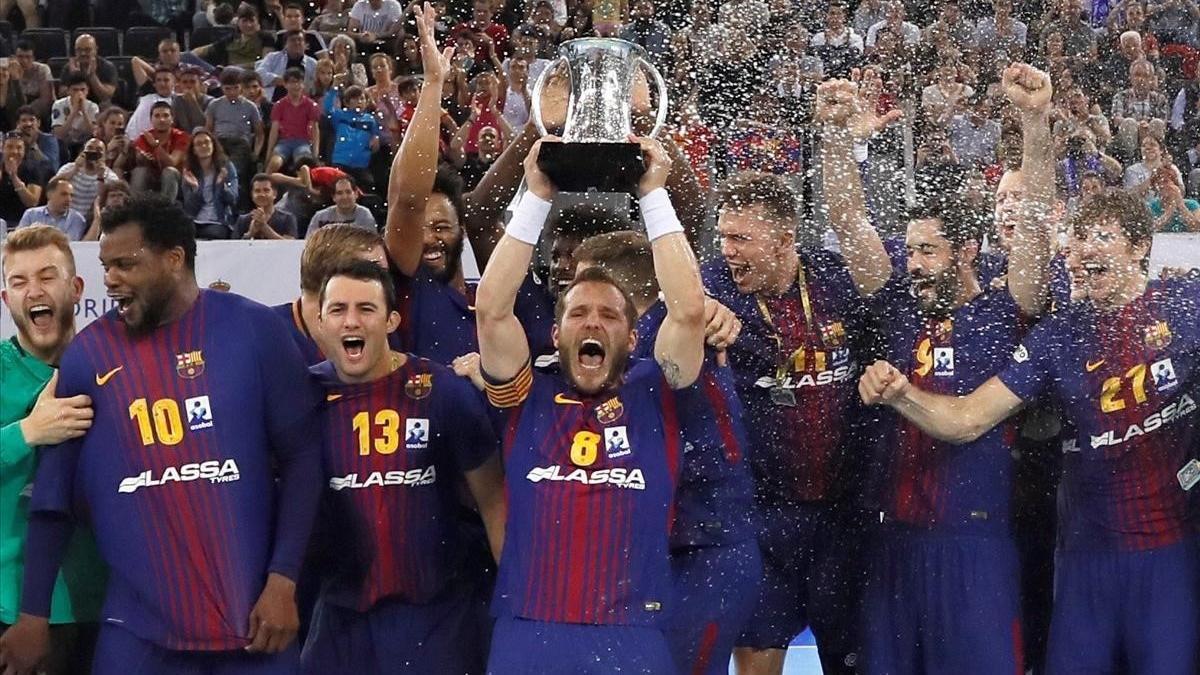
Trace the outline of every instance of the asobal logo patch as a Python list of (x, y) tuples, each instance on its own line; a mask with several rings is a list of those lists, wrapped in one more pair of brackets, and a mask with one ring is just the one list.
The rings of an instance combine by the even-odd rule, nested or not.
[(167, 467), (163, 469), (160, 475), (156, 476), (153, 470), (146, 470), (136, 475), (122, 479), (118, 488), (118, 493), (132, 493), (140, 489), (162, 486), (171, 483), (184, 483), (207, 479), (211, 483), (226, 483), (240, 480), (240, 472), (235, 461), (231, 458), (223, 460), (212, 460)]
[(185, 410), (188, 417), (188, 426), (189, 430), (194, 431), (213, 427), (213, 419), (209, 397), (205, 395), (186, 399), (185, 402)]

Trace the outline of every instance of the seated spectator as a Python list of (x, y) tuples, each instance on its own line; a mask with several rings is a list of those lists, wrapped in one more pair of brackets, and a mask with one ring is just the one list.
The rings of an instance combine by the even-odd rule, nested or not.
[(1080, 130), (1067, 139), (1064, 159), (1058, 163), (1056, 175), (1056, 184), (1059, 194), (1068, 200), (1080, 196), (1082, 191), (1082, 177), (1090, 172), (1102, 177), (1108, 185), (1118, 185), (1122, 178), (1123, 169), (1118, 161), (1102, 152), (1096, 142), (1093, 135), (1087, 130)]
[(1108, 120), (1100, 111), (1098, 107), (1093, 108), (1087, 95), (1080, 88), (1073, 88), (1066, 94), (1065, 105), (1062, 109), (1055, 111), (1057, 118), (1053, 127), (1056, 135), (1068, 137), (1081, 130), (1086, 130), (1092, 133), (1100, 146), (1107, 146), (1111, 139), (1111, 131)]
[(519, 128), (528, 123), (530, 118), (531, 94), (531, 84), (529, 80), (529, 62), (523, 58), (508, 59), (506, 80), (508, 88), (504, 96), (503, 117), (511, 128)]
[(1200, 64), (1197, 64), (1194, 75), (1190, 81), (1185, 82), (1176, 95), (1172, 103), (1170, 122), (1170, 127), (1177, 132), (1183, 130), (1186, 120), (1200, 120)]
[(319, 122), (321, 115), (318, 105), (304, 93), (305, 84), (303, 71), (297, 68), (290, 68), (284, 75), (286, 96), (272, 105), (271, 127), (267, 144), (267, 173), (276, 173), (282, 167), (304, 157), (312, 157), (320, 144)]
[(396, 76), (406, 76), (419, 75), (423, 73), (423, 66), (421, 62), (418, 42), (415, 35), (408, 34), (401, 34), (398, 39), (398, 64), (396, 71)]
[(1124, 187), (1143, 196), (1151, 190), (1150, 178), (1160, 169), (1167, 166), (1175, 173), (1179, 185), (1183, 186), (1183, 180), (1178, 168), (1174, 166), (1164, 152), (1161, 140), (1152, 133), (1145, 133), (1142, 138), (1140, 145), (1141, 153), (1141, 161), (1130, 166), (1124, 172)]
[(314, 101), (319, 100), (323, 100), (325, 93), (335, 88), (334, 81), (335, 69), (333, 61), (330, 58), (324, 57), (317, 61), (314, 73), (314, 80), (307, 93)]
[(107, 105), (117, 91), (118, 74), (115, 66), (99, 55), (95, 38), (85, 33), (77, 36), (74, 45), (74, 54), (64, 68), (60, 76), (64, 78), (74, 74), (82, 75), (88, 83), (90, 99), (101, 105)]
[(166, 199), (173, 200), (177, 197), (180, 177), (180, 170), (188, 145), (189, 135), (175, 127), (171, 105), (163, 100), (153, 104), (151, 111), (151, 128), (138, 136), (134, 142), (133, 164), (130, 182), (134, 193), (157, 189)]
[(88, 83), (79, 73), (63, 78), (62, 82), (68, 94), (54, 103), (51, 112), (51, 131), (58, 139), (61, 145), (65, 145), (68, 156), (75, 156), (85, 141), (93, 136), (94, 124), (100, 110), (96, 103), (88, 99)]
[(18, 223), (26, 210), (39, 204), (45, 182), (48, 176), (43, 163), (27, 161), (26, 152), (26, 143), (23, 135), (18, 132), (10, 132), (4, 136), (3, 147), (3, 156), (0, 160), (0, 217), (10, 225)]
[[(489, 46), (502, 61), (509, 53), (509, 38), (508, 29), (494, 20), (495, 13), (491, 0), (473, 0), (470, 20), (459, 23), (450, 32), (451, 39), (455, 40), (460, 36), (466, 36), (473, 46), (472, 58), (477, 67), (490, 62)], [(367, 0), (359, 0), (359, 4), (364, 4)]]
[(1184, 165), (1188, 173), (1188, 196), (1200, 198), (1200, 123), (1199, 118), (1192, 123), (1191, 145), (1184, 154)]
[(983, 169), (996, 163), (1001, 130), (1000, 122), (993, 117), (992, 102), (986, 95), (976, 94), (949, 121), (948, 136), (952, 149), (963, 165)]
[(242, 93), (244, 97), (259, 108), (261, 120), (269, 120), (271, 117), (272, 103), (270, 99), (266, 97), (261, 78), (256, 71), (246, 71), (242, 73)]
[(287, 70), (296, 69), (302, 73), (305, 87), (311, 86), (315, 78), (316, 60), (304, 52), (303, 32), (298, 31), (290, 31), (287, 36), (283, 50), (270, 53), (257, 64), (255, 71), (259, 74), (265, 90), (265, 94), (273, 103), (286, 96), (287, 92), (283, 86), (283, 75)]
[(64, 164), (55, 176), (70, 181), (73, 191), (71, 208), (88, 218), (92, 215), (98, 193), (102, 184), (108, 181), (120, 180), (119, 176), (105, 164), (105, 143), (98, 138), (90, 138), (83, 146), (82, 150), (74, 161)]
[(1152, 34), (1163, 44), (1184, 44), (1196, 47), (1200, 45), (1197, 41), (1197, 23), (1200, 19), (1200, 5), (1194, 0), (1149, 0), (1145, 6), (1148, 17), (1148, 26)]
[(26, 141), (26, 161), (44, 163), (44, 170), (52, 175), (61, 165), (60, 145), (56, 136), (41, 131), (39, 119), (34, 108), (28, 105), (18, 109), (18, 119), (17, 130)]
[[(394, 147), (399, 144), (403, 134), (401, 122), (407, 109), (405, 98), (401, 96), (399, 84), (393, 78), (393, 60), (391, 56), (377, 52), (370, 57), (368, 64), (373, 84), (365, 89), (370, 107), (380, 119), (384, 132), (383, 144)], [(405, 83), (409, 82), (412, 78), (406, 78)]]
[(38, 224), (50, 225), (63, 232), (73, 241), (81, 240), (89, 227), (82, 215), (70, 207), (73, 189), (70, 181), (64, 178), (54, 177), (46, 184), (46, 205), (26, 209), (17, 227), (25, 227)]
[(373, 179), (368, 169), (372, 152), (379, 148), (381, 127), (376, 117), (365, 106), (366, 100), (362, 87), (350, 86), (344, 90), (340, 108), (335, 107), (336, 91), (327, 92), (324, 103), (324, 111), (334, 129), (331, 163), (356, 179), (360, 186), (373, 186)]
[(492, 126), (483, 126), (477, 130), (475, 151), (467, 153), (463, 149), (466, 133), (471, 128), (471, 124), (464, 124), (455, 135), (451, 142), (449, 156), (452, 163), (458, 170), (462, 177), (465, 190), (472, 190), (504, 151), (505, 143), (499, 130)]
[(1089, 93), (1102, 105), (1110, 101), (1116, 93), (1130, 86), (1130, 75), (1132, 64), (1147, 58), (1143, 50), (1141, 36), (1135, 31), (1128, 31), (1119, 35), (1116, 49), (1105, 49), (1101, 59), (1096, 63), (1094, 81), (1096, 91)]
[(1141, 127), (1141, 123), (1156, 120), (1165, 127), (1169, 114), (1167, 98), (1158, 90), (1155, 72), (1153, 66), (1149, 61), (1142, 59), (1130, 65), (1129, 76), (1131, 86), (1118, 92), (1113, 98), (1111, 112), (1111, 122), (1117, 128), (1116, 141), (1122, 152), (1130, 153), (1136, 143)]
[(974, 47), (974, 38), (976, 27), (973, 21), (962, 14), (958, 0), (944, 0), (940, 5), (939, 11), (936, 20), (923, 30), (923, 40), (927, 42), (931, 40), (931, 35), (936, 32), (940, 32), (946, 36), (950, 44), (962, 52)]
[(905, 45), (914, 46), (920, 42), (921, 32), (916, 25), (906, 21), (906, 11), (903, 3), (898, 0), (893, 0), (886, 6), (885, 19), (871, 26), (865, 38), (865, 45), (868, 51), (872, 50), (876, 45), (878, 32), (885, 29), (893, 31), (901, 38)]
[(316, 212), (332, 203), (333, 184), (347, 175), (342, 171), (333, 167), (317, 166), (315, 158), (305, 157), (297, 161), (294, 176), (283, 173), (273, 173), (269, 175), (272, 182), (283, 195), (276, 203), (276, 207), (295, 216), (298, 222), (309, 223)]
[(643, 46), (655, 66), (665, 70), (670, 67), (671, 61), (670, 45), (671, 31), (665, 22), (656, 19), (654, 0), (632, 0), (629, 12), (630, 22), (623, 27), (618, 34), (619, 38)]
[(963, 103), (976, 94), (973, 88), (958, 81), (958, 65), (952, 61), (939, 66), (933, 77), (933, 82), (921, 91), (921, 107), (923, 115), (931, 123), (942, 127), (955, 115), (963, 111)]
[(256, 174), (251, 181), (251, 199), (253, 206), (251, 211), (240, 216), (236, 222), (233, 234), (234, 239), (296, 239), (298, 232), (296, 217), (289, 213), (278, 209), (275, 204), (276, 192), (270, 177), (265, 174)]
[(347, 176), (335, 182), (333, 195), (334, 205), (319, 211), (311, 218), (305, 237), (326, 225), (340, 223), (348, 224), (374, 231), (378, 229), (376, 221), (370, 210), (357, 203), (359, 192), (353, 178)]
[(178, 71), (182, 64), (180, 47), (178, 41), (173, 38), (164, 38), (158, 44), (158, 62), (150, 63), (140, 57), (134, 56), (131, 60), (131, 66), (140, 97), (154, 92), (154, 80), (156, 71), (162, 67), (170, 69), (178, 75)]
[(309, 24), (309, 30), (321, 34), (327, 42), (336, 35), (347, 31), (350, 16), (346, 5), (353, 4), (345, 0), (324, 0), (321, 11), (315, 16)]
[[(557, 44), (566, 39), (564, 35), (568, 21), (567, 17), (559, 15), (552, 0), (534, 0), (532, 9), (529, 16), (529, 22), (544, 31), (550, 44)], [(576, 37), (588, 34), (591, 28), (590, 12), (586, 17), (586, 23), (575, 23), (571, 31)], [(707, 10), (711, 19), (711, 7), (706, 3), (692, 3), (694, 17), (696, 11), (702, 11)], [(707, 25), (716, 25), (710, 19)]]
[(18, 83), (24, 98), (23, 105), (31, 105), (38, 116), (48, 115), (54, 99), (53, 90), (53, 75), (48, 65), (35, 60), (35, 56), (33, 43), (24, 39), (18, 39), (15, 45), (14, 58), (9, 61), (11, 79)]
[(861, 35), (865, 35), (874, 24), (882, 22), (886, 19), (886, 3), (882, 0), (863, 0), (858, 5), (853, 14), (852, 28)]
[(96, 121), (94, 132), (95, 137), (105, 144), (105, 152), (104, 159), (107, 166), (121, 174), (127, 162), (132, 143), (127, 135), (125, 111), (118, 106), (109, 106), (101, 111)]
[(812, 37), (811, 48), (824, 64), (827, 76), (833, 78), (844, 78), (849, 76), (852, 68), (856, 67), (861, 63), (864, 52), (864, 38), (846, 24), (846, 7), (835, 2), (830, 4), (826, 12), (824, 28)]
[(327, 56), (332, 63), (333, 69), (332, 85), (339, 87), (343, 87), (352, 85), (364, 87), (368, 84), (366, 71), (363, 64), (356, 62), (356, 54), (357, 48), (353, 39), (348, 35), (337, 35), (330, 41)]
[[(545, 29), (526, 22), (515, 29), (510, 39), (510, 56), (504, 60), (504, 73), (509, 74), (510, 69), (509, 65), (513, 59), (521, 58), (525, 60), (528, 66), (527, 80), (532, 83), (536, 81), (546, 67), (550, 64), (550, 60), (543, 57), (545, 50), (545, 46), (549, 39)], [(406, 47), (405, 58), (411, 63), (413, 56), (419, 61), (419, 52), (415, 40), (411, 43), (414, 54), (410, 54)], [(421, 72), (420, 67), (404, 74), (416, 74)], [(679, 62), (678, 56), (674, 61)]]
[(992, 15), (980, 19), (976, 25), (973, 44), (978, 48), (993, 54), (1005, 54), (1011, 59), (1015, 60), (1020, 58), (1027, 44), (1028, 28), (1026, 24), (1012, 16), (1012, 0), (992, 0)]
[(238, 179), (236, 167), (227, 158), (220, 144), (209, 131), (200, 126), (193, 131), (182, 171), (182, 197), (183, 209), (196, 223), (197, 237), (203, 239), (229, 239), (232, 235), (237, 216), (238, 190)]
[(1079, 0), (1054, 0), (1051, 17), (1043, 29), (1042, 35), (1043, 39), (1051, 32), (1057, 32), (1062, 35), (1065, 54), (1070, 58), (1093, 63), (1097, 57), (1097, 43), (1095, 34), (1087, 22), (1085, 14), (1081, 8)]
[(15, 61), (10, 60), (8, 67), (0, 67), (0, 128), (7, 129), (16, 128), (19, 109), (25, 105), (25, 99), (18, 80), (13, 77)]
[(93, 214), (88, 232), (84, 236), (83, 241), (97, 241), (101, 230), (100, 226), (102, 217), (105, 213), (122, 205), (128, 200), (131, 194), (131, 189), (128, 183), (122, 180), (110, 181), (101, 184), (96, 200), (96, 206), (93, 210)]
[(1174, 165), (1167, 163), (1155, 170), (1149, 181), (1151, 187), (1147, 197), (1147, 205), (1154, 219), (1155, 232), (1200, 232), (1200, 203), (1193, 199), (1186, 199), (1183, 195), (1183, 184), (1179, 178), (1180, 172)]
[(302, 4), (292, 1), (283, 6), (281, 29), (276, 34), (275, 50), (286, 50), (286, 43), (289, 33), (293, 31), (299, 32), (303, 37), (305, 45), (303, 54), (314, 58), (326, 49), (324, 38), (316, 31), (304, 29), (304, 9)]
[(171, 100), (175, 123), (180, 129), (193, 129), (206, 124), (206, 109), (214, 99), (206, 93), (201, 82), (202, 70), (190, 65), (184, 65), (179, 69), (178, 74), (176, 91)]
[(233, 65), (251, 67), (261, 58), (269, 52), (274, 44), (274, 35), (261, 30), (258, 12), (252, 5), (242, 4), (237, 11), (237, 31), (232, 35), (222, 38), (211, 44), (198, 47), (192, 50), (193, 54), (214, 65), (221, 66)]
[(357, 0), (350, 11), (347, 32), (365, 48), (374, 51), (381, 50), (403, 28), (404, 8), (397, 0)]
[(131, 138), (136, 138), (146, 131), (151, 128), (151, 111), (153, 106), (161, 101), (171, 105), (175, 94), (176, 71), (167, 67), (162, 67), (156, 70), (154, 78), (154, 91), (141, 97), (130, 116), (126, 126), (126, 131)]
[(221, 85), (223, 96), (212, 101), (206, 110), (205, 128), (216, 137), (229, 160), (233, 163), (239, 178), (239, 192), (240, 208), (244, 209), (249, 203), (249, 177), (253, 175), (255, 165), (263, 147), (264, 131), (260, 108), (242, 96), (242, 73), (235, 68), (221, 73)]

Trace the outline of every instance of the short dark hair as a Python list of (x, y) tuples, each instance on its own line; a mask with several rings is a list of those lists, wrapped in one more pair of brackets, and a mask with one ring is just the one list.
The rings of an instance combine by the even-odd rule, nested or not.
[(68, 89), (74, 86), (81, 84), (87, 85), (87, 78), (81, 73), (72, 71), (72, 72), (65, 73), (61, 79), (61, 85)]
[(640, 232), (625, 230), (610, 232), (587, 238), (576, 248), (573, 255), (578, 264), (588, 264), (595, 265), (605, 270), (632, 296), (644, 302), (649, 301), (656, 297), (660, 289), (655, 273), (650, 241)]
[(341, 97), (343, 101), (355, 98), (360, 98), (364, 96), (364, 92), (363, 88), (357, 85), (351, 85), (342, 91)]
[(194, 270), (196, 251), (196, 234), (193, 219), (185, 213), (179, 203), (168, 199), (155, 192), (144, 192), (133, 195), (123, 204), (103, 213), (101, 219), (101, 233), (110, 233), (121, 227), (134, 224), (140, 229), (144, 242), (159, 253), (178, 247), (183, 249), (186, 268)]
[(38, 117), (38, 114), (35, 108), (31, 105), (23, 105), (18, 108), (17, 112), (17, 116), (18, 120), (23, 117), (30, 116), (34, 117)]
[(283, 79), (285, 82), (292, 81), (303, 81), (305, 77), (305, 73), (302, 68), (295, 67), (291, 67), (286, 69), (283, 75)]
[(300, 30), (289, 30), (285, 31), (283, 36), (285, 41), (289, 40), (294, 37), (299, 37), (303, 39), (305, 36), (304, 32)]
[(907, 212), (907, 221), (924, 220), (939, 220), (942, 234), (956, 250), (971, 242), (981, 243), (985, 230), (985, 220), (982, 213), (966, 204), (960, 193), (953, 190), (947, 193), (937, 193), (917, 201)]
[(615, 230), (633, 230), (633, 224), (627, 213), (612, 209), (597, 203), (589, 202), (582, 202), (565, 207), (553, 215), (549, 224), (549, 231), (558, 236), (573, 236), (583, 239)]
[(244, 85), (252, 83), (262, 84), (262, 78), (259, 73), (251, 69), (242, 70), (241, 83)]
[(566, 311), (567, 298), (575, 287), (584, 283), (600, 283), (609, 285), (617, 289), (624, 301), (624, 314), (630, 329), (636, 327), (637, 317), (636, 309), (630, 295), (605, 269), (599, 266), (595, 266), (580, 269), (574, 279), (560, 295), (557, 301), (555, 311), (555, 325), (561, 325), (561, 321)]
[(407, 94), (418, 90), (420, 85), (416, 77), (406, 77), (397, 82), (397, 93), (401, 95)]
[(292, 9), (297, 9), (303, 12), (304, 8), (302, 4), (294, 1), (284, 3), (283, 9), (286, 13), (286, 11)]
[(356, 180), (352, 176), (348, 175), (341, 175), (336, 178), (333, 182), (333, 187), (335, 191), (338, 183), (344, 182), (348, 182), (353, 190), (357, 191), (358, 187)]
[(153, 116), (154, 111), (160, 109), (165, 108), (173, 113), (173, 109), (171, 104), (167, 101), (159, 100), (152, 104), (150, 111)]
[(154, 69), (154, 75), (155, 79), (160, 73), (165, 73), (170, 75), (175, 78), (177, 74), (175, 69), (164, 65), (160, 65)]
[(271, 179), (270, 175), (266, 173), (257, 173), (251, 178), (250, 183), (252, 188), (255, 183), (266, 182), (270, 184), (274, 190), (274, 184)]
[(718, 191), (717, 204), (718, 211), (729, 209), (736, 210), (744, 210), (760, 206), (771, 218), (785, 223), (794, 228), (798, 215), (797, 197), (794, 191), (784, 178), (776, 175), (758, 171), (742, 171), (728, 178)]
[[(1139, 197), (1128, 191), (1115, 189), (1106, 191), (1089, 200), (1082, 203), (1078, 211), (1070, 218), (1069, 225), (1076, 236), (1083, 236), (1087, 229), (1106, 221), (1114, 221), (1119, 224), (1133, 247), (1152, 241), (1154, 232), (1153, 219), (1144, 201)], [(1148, 269), (1148, 257), (1142, 261), (1144, 269)]]
[(356, 258), (344, 262), (334, 267), (322, 282), (319, 294), (319, 305), (323, 307), (329, 281), (335, 277), (346, 277), (354, 280), (379, 283), (384, 294), (386, 310), (390, 312), (398, 310), (398, 301), (396, 291), (389, 271), (372, 262)]
[(21, 38), (16, 41), (14, 48), (15, 51), (24, 51), (35, 52), (36, 57), (36, 52), (32, 41), (26, 38)]
[(230, 67), (223, 70), (220, 77), (220, 84), (224, 86), (241, 85), (242, 83), (244, 74), (241, 68), (234, 67)]
[(236, 13), (238, 19), (250, 18), (254, 19), (258, 19), (258, 12), (256, 8), (251, 5), (244, 3), (242, 3), (239, 7)]
[(52, 192), (58, 188), (61, 184), (70, 184), (70, 182), (65, 176), (56, 176), (47, 181), (45, 188), (47, 193)]

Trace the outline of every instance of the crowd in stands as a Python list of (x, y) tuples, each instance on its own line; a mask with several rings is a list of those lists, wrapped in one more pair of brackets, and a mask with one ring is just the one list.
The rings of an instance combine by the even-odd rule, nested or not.
[[(531, 133), (531, 89), (564, 40), (588, 36), (618, 37), (641, 44), (669, 82), (669, 136), (685, 151), (702, 185), (712, 186), (730, 171), (752, 168), (788, 176), (813, 205), (821, 192), (811, 119), (815, 86), (824, 79), (853, 77), (878, 112), (903, 111), (902, 119), (857, 149), (870, 211), (884, 232), (899, 231), (904, 205), (923, 191), (956, 189), (985, 205), (1003, 172), (1020, 165), (1019, 117), (998, 91), (999, 73), (1012, 61), (1030, 62), (1051, 73), (1056, 100), (1052, 117), (1058, 193), (1069, 209), (1107, 187), (1134, 190), (1146, 200), (1159, 231), (1200, 231), (1200, 7), (1196, 0), (862, 0), (845, 4), (823, 0), (731, 0), (719, 3), (672, 0), (438, 0), (439, 39), (456, 50), (444, 93), (440, 150), (471, 190), (516, 137)], [(416, 104), (422, 69), (410, 9), (396, 0), (198, 0), (0, 0), (0, 130), (5, 131), (0, 169), (0, 216), (6, 228), (50, 222), (76, 239), (96, 239), (100, 212), (143, 190), (180, 200), (204, 239), (301, 238), (326, 224), (345, 222), (372, 229), (383, 223), (388, 170)], [(147, 54), (145, 35), (155, 35), (156, 54)]]

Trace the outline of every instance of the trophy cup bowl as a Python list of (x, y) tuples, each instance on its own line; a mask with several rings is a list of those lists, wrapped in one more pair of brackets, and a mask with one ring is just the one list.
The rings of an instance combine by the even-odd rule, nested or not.
[(662, 75), (648, 59), (645, 51), (635, 43), (613, 38), (582, 38), (565, 42), (560, 47), (558, 59), (547, 66), (539, 76), (531, 93), (531, 117), (542, 136), (548, 133), (542, 117), (543, 90), (552, 74), (565, 69), (568, 81), (565, 121), (561, 135), (563, 143), (543, 143), (538, 160), (539, 166), (562, 192), (633, 192), (645, 169), (639, 145), (628, 140), (631, 130), (637, 71), (644, 69), (650, 73), (658, 89), (658, 102), (655, 124), (649, 135), (655, 137), (663, 125), (667, 111), (667, 89)]

